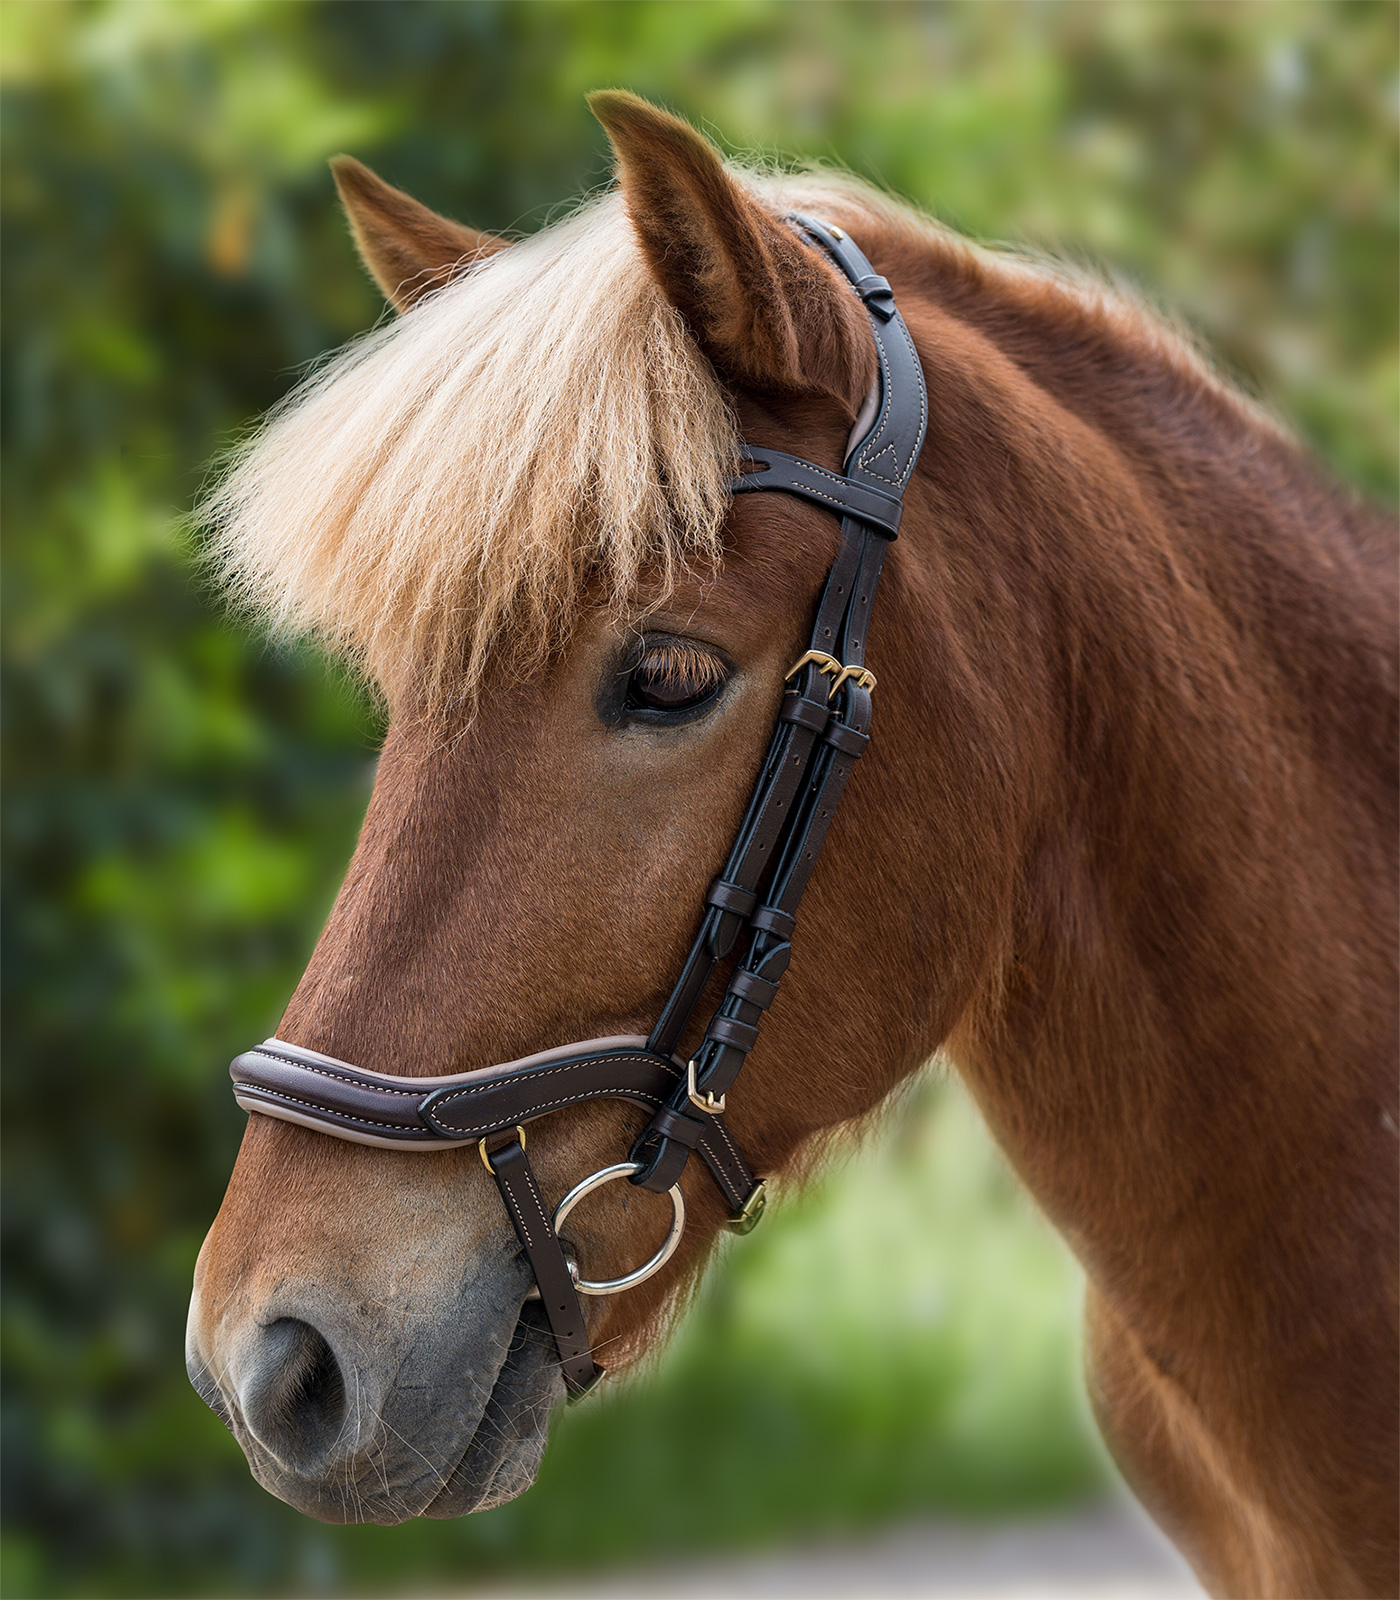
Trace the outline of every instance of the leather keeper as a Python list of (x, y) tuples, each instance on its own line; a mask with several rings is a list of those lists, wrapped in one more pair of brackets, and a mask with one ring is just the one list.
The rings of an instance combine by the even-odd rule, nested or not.
[(754, 1048), (758, 1039), (758, 1027), (733, 1018), (715, 1017), (707, 1028), (706, 1039), (736, 1048), (746, 1054)]
[(814, 700), (796, 691), (791, 691), (784, 696), (779, 713), (780, 720), (796, 724), (816, 733), (823, 731), (829, 718), (829, 709), (826, 703)]
[(778, 984), (740, 967), (733, 973), (728, 985), (729, 993), (758, 1006), (762, 1011), (770, 1006), (778, 991)]
[(761, 930), (774, 933), (784, 940), (789, 940), (795, 928), (796, 920), (794, 916), (777, 908), (768, 906), (760, 906), (750, 917), (751, 926)]
[(790, 943), (784, 942), (775, 945), (767, 951), (759, 962), (754, 976), (760, 977), (775, 985), (789, 967), (792, 952)]
[(735, 912), (713, 907), (714, 914), (707, 942), (711, 956), (718, 961), (730, 954), (744, 925), (744, 917)]
[(706, 895), (706, 903), (746, 919), (758, 904), (757, 894), (738, 884), (717, 877), (710, 885)]
[(860, 732), (832, 718), (824, 734), (824, 741), (841, 753), (857, 759), (862, 755), (869, 742), (869, 735)]
[(871, 313), (879, 317), (883, 323), (893, 319), (896, 309), (891, 285), (885, 277), (872, 273), (853, 280), (853, 287)]
[(687, 1115), (668, 1107), (663, 1107), (654, 1116), (647, 1130), (647, 1134), (656, 1134), (684, 1145), (688, 1149), (695, 1149), (707, 1130), (706, 1125)]
[(689, 1147), (679, 1140), (655, 1136), (652, 1129), (647, 1128), (633, 1146), (628, 1159), (640, 1163), (640, 1169), (628, 1179), (631, 1184), (655, 1193), (664, 1193), (679, 1180), (686, 1167), (691, 1151)]

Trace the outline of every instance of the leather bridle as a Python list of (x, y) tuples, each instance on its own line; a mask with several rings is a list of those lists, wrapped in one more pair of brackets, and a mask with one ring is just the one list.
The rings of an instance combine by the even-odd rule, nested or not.
[[(390, 1149), (440, 1150), (477, 1142), (531, 1265), (571, 1399), (588, 1392), (603, 1375), (593, 1361), (579, 1296), (629, 1288), (659, 1270), (678, 1244), (685, 1217), (679, 1179), (692, 1152), (698, 1151), (727, 1200), (733, 1232), (748, 1233), (762, 1215), (766, 1191), (734, 1144), (724, 1119), (726, 1097), (757, 1040), (759, 1024), (789, 963), (798, 906), (852, 768), (868, 743), (875, 677), (864, 665), (868, 623), (886, 551), (898, 531), (904, 491), (919, 459), (927, 423), (927, 393), (918, 356), (889, 286), (840, 228), (803, 215), (790, 220), (833, 260), (867, 308), (879, 362), (877, 385), (855, 426), (842, 474), (767, 447), (741, 446), (748, 470), (731, 485), (735, 493), (775, 491), (796, 495), (841, 516), (841, 543), (819, 603), (808, 648), (792, 668), (767, 754), (724, 870), (706, 892), (704, 914), (684, 967), (649, 1037), (600, 1038), (448, 1077), (420, 1078), (377, 1073), (273, 1038), (236, 1058), (230, 1068), (238, 1105), (337, 1137)], [(600, 1184), (624, 1176), (640, 1187), (670, 1195), (675, 1217), (666, 1241), (650, 1262), (621, 1278), (597, 1284), (581, 1278), (561, 1245), (558, 1229), (573, 1206)], [(526, 1156), (525, 1123), (547, 1113), (603, 1097), (632, 1101), (652, 1114), (625, 1161), (592, 1174), (566, 1196), (550, 1217)], [(715, 970), (738, 949), (738, 957), (703, 1039), (688, 1061), (674, 1053)], [(514, 1130), (507, 1143), (488, 1149), (487, 1139)]]

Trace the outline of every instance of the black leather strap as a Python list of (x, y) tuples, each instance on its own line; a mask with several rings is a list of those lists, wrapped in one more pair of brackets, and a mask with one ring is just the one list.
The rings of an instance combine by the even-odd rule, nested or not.
[[(747, 944), (694, 1059), (698, 1097), (718, 1101), (728, 1092), (758, 1037), (758, 1026), (788, 962), (796, 911), (850, 772), (869, 742), (870, 687), (848, 676), (831, 703), (825, 702), (826, 665), (808, 659), (793, 690), (785, 697), (768, 755), (722, 880), (746, 891), (764, 890), (761, 903), (747, 914)], [(814, 619), (808, 656), (819, 652), (843, 669), (862, 669), (870, 616), (886, 549), (899, 528), (903, 492), (920, 455), (927, 424), (927, 399), (921, 364), (889, 287), (842, 230), (801, 215), (793, 219), (838, 265), (868, 308), (880, 367), (880, 400), (871, 426), (852, 446), (842, 475), (765, 446), (744, 445), (744, 459), (763, 466), (733, 481), (735, 494), (767, 489), (791, 493), (842, 515), (842, 542)], [(709, 1113), (691, 1099), (687, 1085), (679, 1087), (632, 1148), (640, 1167), (632, 1182), (660, 1192), (677, 1181)], [(703, 926), (648, 1046), (672, 1054), (717, 964), (735, 947), (734, 918)]]
[(741, 445), (741, 459), (752, 464), (752, 469), (732, 481), (731, 488), (735, 494), (765, 490), (777, 490), (801, 497), (827, 510), (859, 517), (863, 522), (877, 527), (891, 539), (897, 535), (902, 509), (901, 501), (894, 495), (829, 471), (809, 462), (772, 448)]
[(488, 1153), (488, 1164), (535, 1277), (542, 1305), (558, 1350), (564, 1382), (571, 1399), (583, 1396), (597, 1383), (601, 1375), (592, 1358), (584, 1313), (574, 1280), (519, 1137)]

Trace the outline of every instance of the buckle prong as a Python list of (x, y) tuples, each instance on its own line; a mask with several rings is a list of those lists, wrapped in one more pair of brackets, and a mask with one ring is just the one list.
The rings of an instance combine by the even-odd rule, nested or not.
[(726, 1096), (722, 1094), (717, 1100), (711, 1091), (702, 1097), (698, 1088), (696, 1063), (693, 1057), (688, 1061), (687, 1074), (687, 1089), (688, 1099), (699, 1109), (711, 1115), (717, 1115), (724, 1111), (726, 1103)]
[(860, 687), (872, 693), (876, 686), (876, 677), (867, 667), (847, 665), (842, 667), (834, 679), (829, 692), (829, 699), (834, 697), (846, 680), (852, 680)]

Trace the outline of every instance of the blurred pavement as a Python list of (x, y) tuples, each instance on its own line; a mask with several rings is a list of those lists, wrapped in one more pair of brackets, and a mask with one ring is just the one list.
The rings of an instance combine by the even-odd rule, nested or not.
[(830, 1546), (812, 1545), (764, 1555), (633, 1571), (581, 1583), (493, 1588), (478, 1594), (498, 1600), (656, 1600), (665, 1597), (690, 1600), (808, 1600), (1047, 1600), (1199, 1600), (1202, 1592), (1183, 1560), (1134, 1504), (1116, 1501), (1072, 1516), (979, 1525), (947, 1522), (909, 1524), (873, 1539)]

